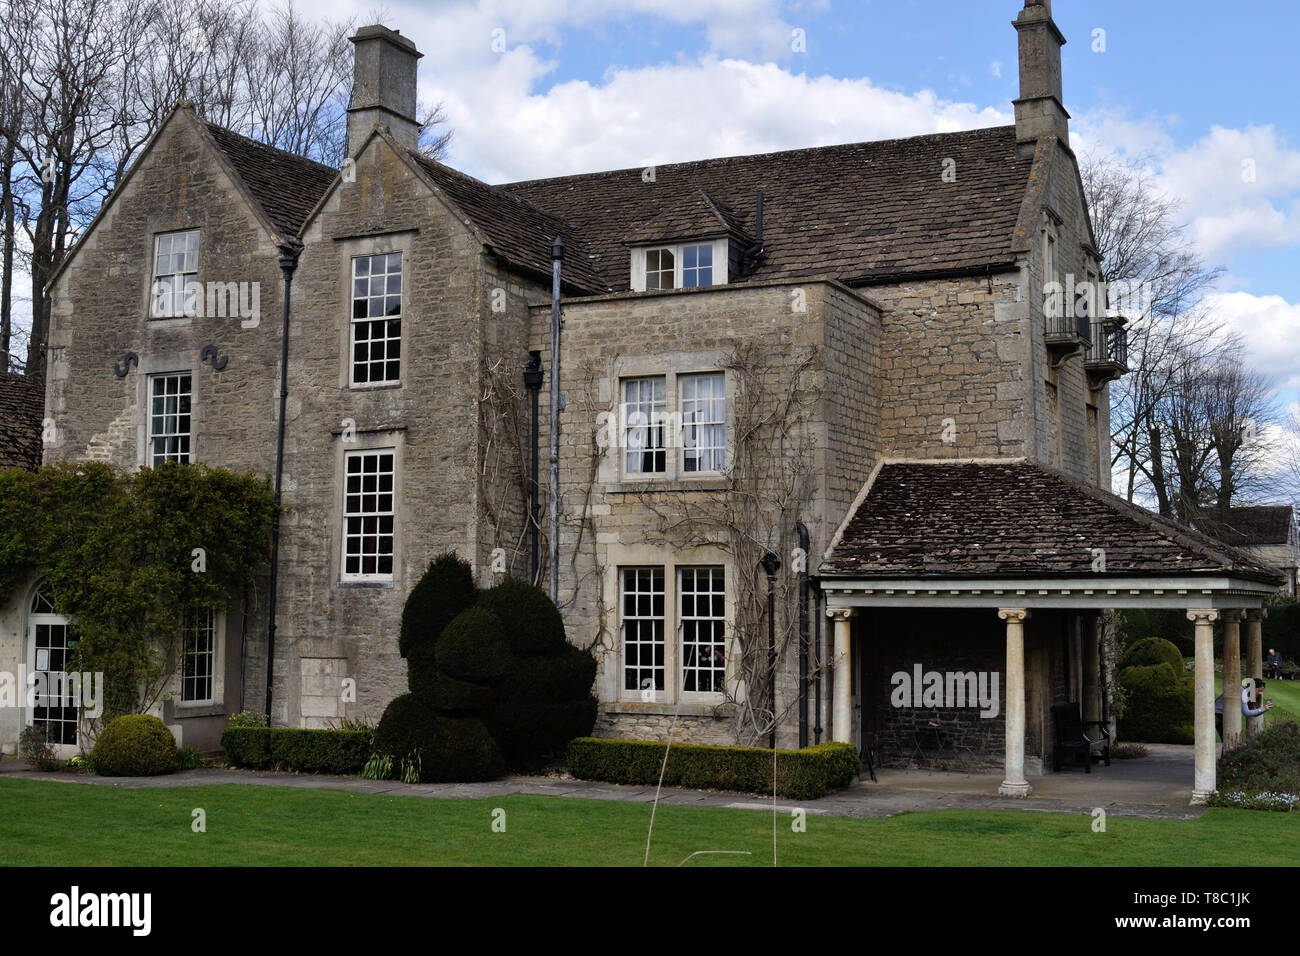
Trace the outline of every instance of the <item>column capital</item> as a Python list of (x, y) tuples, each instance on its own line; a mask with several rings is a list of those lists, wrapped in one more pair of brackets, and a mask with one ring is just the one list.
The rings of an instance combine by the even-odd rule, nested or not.
[(851, 607), (827, 607), (825, 612), (827, 617), (836, 621), (848, 621), (854, 616), (855, 608)]
[(1189, 620), (1199, 624), (1203, 623), (1208, 624), (1213, 622), (1219, 618), (1220, 612), (1215, 609), (1188, 609), (1186, 613)]
[(1011, 622), (1022, 622), (1030, 616), (1030, 611), (1025, 608), (998, 608), (998, 614), (999, 618)]
[(1260, 608), (1258, 609), (1247, 609), (1244, 611), (1245, 619), (1249, 622), (1257, 622), (1261, 621), (1267, 617), (1267, 609)]
[(1244, 613), (1243, 609), (1225, 609), (1221, 611), (1222, 620), (1226, 623), (1239, 623), (1243, 618)]

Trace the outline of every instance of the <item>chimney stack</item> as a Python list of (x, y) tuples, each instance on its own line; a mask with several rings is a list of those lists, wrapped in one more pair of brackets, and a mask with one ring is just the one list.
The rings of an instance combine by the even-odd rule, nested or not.
[(375, 125), (385, 125), (399, 143), (412, 149), (417, 147), (419, 131), (416, 116), (417, 62), (422, 57), (411, 40), (381, 25), (362, 26), (350, 40), (354, 45), (354, 74), (351, 106), (347, 112), (348, 154), (354, 156)]
[(1051, 0), (1025, 0), (1024, 8), (1013, 23), (1018, 33), (1020, 90), (1020, 97), (1014, 101), (1017, 142), (1032, 144), (1042, 137), (1052, 135), (1068, 146), (1068, 114), (1062, 102), (1062, 80), (1061, 47), (1067, 42), (1051, 17)]

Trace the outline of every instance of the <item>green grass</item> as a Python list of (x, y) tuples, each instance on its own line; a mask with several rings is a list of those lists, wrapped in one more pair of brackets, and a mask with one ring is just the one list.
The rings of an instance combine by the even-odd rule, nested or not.
[[(89, 785), (0, 780), (0, 863), (10, 865), (202, 866), (207, 865), (642, 865), (651, 807), (647, 804), (520, 795), (482, 800), (431, 799), (241, 785), (129, 790)], [(1106, 833), (1092, 832), (1092, 817), (1027, 811), (945, 811), (904, 814), (879, 821), (807, 815), (805, 833), (792, 832), (790, 814), (778, 816), (777, 852), (780, 865), (1071, 865), (1209, 866), (1230, 864), (1291, 865), (1300, 835), (1300, 815), (1211, 808), (1196, 822), (1108, 818)], [(699, 855), (686, 865), (772, 865), (772, 815), (762, 811), (660, 806), (655, 820), (651, 864), (674, 865), (700, 850), (743, 850), (753, 855)], [(206, 810), (206, 833), (191, 832), (192, 809)], [(492, 831), (495, 808), (505, 810), (506, 833)]]
[[(1300, 681), (1292, 680), (1267, 680), (1263, 696), (1274, 699), (1275, 707), (1265, 715), (1266, 725), (1278, 721), (1291, 721), (1300, 723)], [(1216, 675), (1215, 684), (1215, 695), (1222, 693), (1222, 675)]]

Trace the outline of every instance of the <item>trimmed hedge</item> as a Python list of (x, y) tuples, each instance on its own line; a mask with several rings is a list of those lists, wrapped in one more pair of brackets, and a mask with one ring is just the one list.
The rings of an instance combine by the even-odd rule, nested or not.
[(1166, 662), (1152, 665), (1127, 667), (1118, 672), (1117, 681), (1125, 689), (1127, 702), (1125, 711), (1119, 720), (1119, 734), (1123, 739), (1151, 743), (1189, 744), (1194, 742), (1194, 681), (1184, 677)]
[(222, 735), (221, 744), (231, 764), (252, 769), (265, 769), (276, 766), (282, 769), (313, 773), (354, 774), (360, 772), (372, 752), (370, 732), (363, 731), (323, 729), (229, 727)]
[(503, 679), (510, 671), (514, 662), (507, 644), (503, 624), (496, 614), (480, 606), (474, 606), (460, 613), (445, 626), (436, 642), (436, 667), (455, 679), (473, 683), (494, 684)]
[(504, 626), (506, 639), (512, 652), (520, 656), (556, 654), (562, 652), (567, 645), (563, 620), (558, 609), (543, 589), (514, 578), (509, 578), (478, 594), (477, 606), (494, 612)]
[[(663, 771), (664, 785), (771, 794), (773, 779), (773, 752), (768, 749), (703, 745), (673, 744)], [(662, 742), (595, 738), (573, 739), (568, 748), (568, 768), (575, 777), (623, 784), (657, 785), (667, 745)], [(849, 785), (861, 771), (858, 751), (851, 744), (827, 743), (799, 750), (777, 750), (776, 757), (777, 796), (794, 799), (817, 799), (832, 789)]]
[(160, 719), (153, 715), (122, 715), (112, 720), (99, 734), (92, 751), (92, 762), (97, 774), (103, 776), (150, 776), (175, 772), (179, 767), (179, 753), (173, 736)]
[(1135, 642), (1124, 652), (1119, 663), (1120, 669), (1137, 666), (1151, 666), (1166, 662), (1177, 672), (1183, 671), (1183, 658), (1179, 649), (1174, 643), (1159, 637), (1150, 637)]

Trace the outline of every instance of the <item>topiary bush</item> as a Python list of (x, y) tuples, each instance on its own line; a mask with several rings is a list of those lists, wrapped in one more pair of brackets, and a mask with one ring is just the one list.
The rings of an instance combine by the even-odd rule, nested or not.
[(559, 654), (567, 644), (562, 617), (558, 609), (543, 589), (514, 578), (509, 578), (501, 583), (479, 593), (477, 605), (494, 612), (504, 625), (506, 638), (512, 651), (521, 656)]
[(1194, 742), (1194, 681), (1183, 677), (1180, 669), (1176, 671), (1168, 662), (1149, 665), (1130, 666), (1120, 670), (1116, 680), (1125, 690), (1127, 702), (1125, 711), (1119, 722), (1119, 735), (1127, 740), (1155, 743), (1189, 744)]
[(407, 658), (414, 647), (420, 645), (432, 646), (446, 625), (461, 612), (474, 604), (477, 593), (470, 565), (453, 553), (447, 552), (437, 556), (408, 596), (404, 606), (399, 629), (399, 653)]
[(495, 779), (504, 772), (504, 762), (500, 748), (481, 722), (474, 718), (444, 717), (409, 694), (394, 699), (386, 709), (375, 734), (374, 751), (393, 757), (395, 764), (418, 757), (420, 782), (474, 781)]
[(590, 733), (596, 719), (596, 702), (591, 692), (597, 666), (591, 654), (569, 645), (560, 612), (542, 589), (511, 578), (487, 590), (475, 591), (469, 564), (453, 555), (440, 555), (408, 597), (398, 648), (407, 661), (409, 694), (390, 702), (376, 731), (372, 769), (426, 781), (491, 779), (508, 766), (531, 769), (564, 749), (570, 740)]
[(436, 641), (436, 670), (459, 680), (483, 684), (496, 684), (511, 672), (513, 661), (506, 639), (503, 624), (496, 614), (480, 606), (474, 606), (463, 611), (448, 623)]
[(158, 717), (137, 714), (120, 716), (111, 721), (98, 735), (91, 755), (96, 774), (103, 776), (151, 776), (175, 772), (179, 767), (179, 757), (175, 741), (171, 733)]
[(1183, 671), (1183, 658), (1179, 649), (1174, 643), (1159, 637), (1150, 637), (1138, 641), (1131, 645), (1122, 656), (1119, 663), (1120, 669), (1135, 666), (1149, 666), (1167, 662), (1177, 673)]

